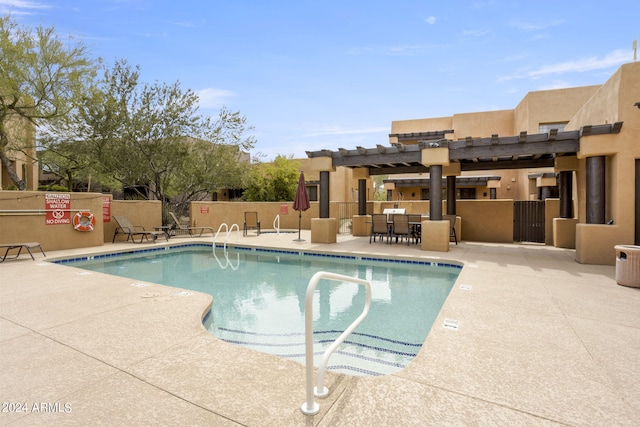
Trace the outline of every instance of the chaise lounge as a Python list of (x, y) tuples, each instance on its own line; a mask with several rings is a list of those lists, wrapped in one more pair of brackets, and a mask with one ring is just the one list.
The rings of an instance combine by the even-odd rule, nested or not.
[[(26, 249), (26, 250), (34, 261), (36, 260), (31, 251), (31, 249), (39, 249), (43, 255), (43, 256), (47, 257), (43, 250), (40, 243), (36, 242), (26, 242), (24, 243), (0, 244), (0, 250), (4, 249), (4, 254), (0, 255), (0, 262), (2, 262), (6, 259), (14, 259), (18, 258), (22, 251), (22, 249)], [(10, 257), (8, 257), (10, 251), (18, 248), (18, 252)]]
[[(133, 243), (142, 243), (144, 240), (156, 242), (158, 236), (163, 235), (168, 242), (168, 234), (161, 231), (148, 231), (142, 226), (135, 226), (131, 224), (127, 217), (123, 216), (113, 216), (113, 217), (117, 224), (112, 241), (114, 244), (116, 237), (120, 234), (127, 235), (127, 242), (130, 238)], [(136, 236), (140, 237), (139, 241), (134, 240)]]
[(192, 227), (183, 225), (173, 212), (169, 212), (169, 214), (173, 220), (175, 224), (171, 226), (170, 232), (172, 236), (179, 232), (179, 234), (188, 234), (192, 237), (201, 237), (206, 230), (213, 234), (213, 227)]

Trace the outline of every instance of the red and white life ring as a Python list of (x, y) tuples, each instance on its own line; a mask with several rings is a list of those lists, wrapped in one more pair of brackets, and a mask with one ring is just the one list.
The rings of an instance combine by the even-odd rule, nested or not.
[(93, 231), (95, 223), (95, 219), (92, 213), (88, 211), (80, 211), (73, 217), (73, 225), (75, 230), (82, 231)]

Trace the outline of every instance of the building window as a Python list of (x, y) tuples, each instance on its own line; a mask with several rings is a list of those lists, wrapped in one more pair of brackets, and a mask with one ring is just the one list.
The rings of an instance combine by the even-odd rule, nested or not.
[(539, 133), (548, 133), (551, 129), (556, 129), (560, 132), (564, 131), (565, 128), (568, 122), (558, 122), (556, 123), (549, 123), (539, 124)]
[(429, 200), (429, 188), (421, 188), (421, 200)]
[(310, 201), (318, 201), (318, 186), (316, 185), (309, 185), (305, 188), (307, 188), (307, 191), (309, 198)]
[(459, 199), (476, 199), (476, 188), (458, 188), (460, 189), (456, 189), (456, 198)]

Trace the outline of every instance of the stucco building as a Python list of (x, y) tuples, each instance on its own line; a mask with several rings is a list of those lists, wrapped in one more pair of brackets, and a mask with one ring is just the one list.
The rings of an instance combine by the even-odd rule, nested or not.
[[(611, 264), (615, 261), (614, 245), (640, 243), (640, 87), (640, 63), (634, 62), (623, 65), (602, 85), (529, 92), (513, 110), (506, 110), (456, 114), (449, 117), (428, 118), (392, 121), (388, 146), (335, 151), (324, 150), (307, 153), (318, 171), (331, 171), (340, 166), (352, 168), (358, 178), (365, 179), (373, 175), (391, 175), (387, 182), (391, 200), (431, 199), (432, 220), (440, 221), (438, 209), (442, 198), (447, 199), (446, 207), (455, 213), (455, 197), (445, 195), (450, 187), (458, 197), (462, 188), (474, 188), (474, 198), (528, 200), (556, 197), (560, 199), (560, 214), (553, 218), (554, 245), (575, 248), (578, 263)], [(438, 184), (430, 186), (433, 179)]]

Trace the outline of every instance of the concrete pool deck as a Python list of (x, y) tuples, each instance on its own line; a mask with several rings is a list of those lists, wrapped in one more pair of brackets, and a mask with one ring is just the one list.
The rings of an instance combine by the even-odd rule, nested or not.
[[(567, 425), (571, 426), (640, 425), (640, 290), (615, 284), (615, 267), (576, 264), (574, 251), (544, 246), (462, 242), (447, 253), (421, 251), (417, 246), (369, 244), (369, 239), (340, 236), (337, 244), (311, 244), (309, 231), (301, 232), (305, 242), (293, 242), (298, 233), (240, 237), (238, 244), (464, 261), (465, 265), (416, 359), (403, 372), (381, 377), (358, 377), (329, 373), (326, 380), (331, 395), (319, 400), (320, 413), (307, 417), (299, 410), (305, 399), (305, 368), (300, 364), (225, 343), (211, 336), (200, 323), (211, 302), (210, 296), (159, 285), (88, 272), (43, 261), (70, 255), (139, 249), (153, 245), (118, 243), (95, 248), (50, 252), (33, 260), (28, 256), (0, 264), (0, 389), (1, 400), (0, 425), (25, 426), (50, 425), (375, 426), (474, 425)], [(203, 239), (171, 239), (169, 244)]]

